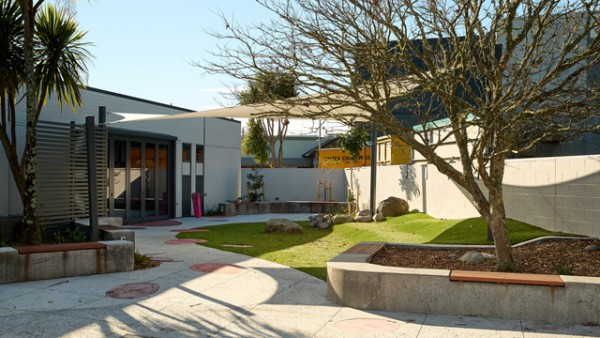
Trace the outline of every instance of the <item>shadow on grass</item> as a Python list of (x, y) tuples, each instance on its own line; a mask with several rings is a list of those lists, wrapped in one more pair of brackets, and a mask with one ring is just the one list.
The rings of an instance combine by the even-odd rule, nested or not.
[[(465, 219), (443, 232), (435, 238), (427, 243), (430, 244), (457, 244), (494, 245), (493, 241), (488, 241), (488, 236), (487, 223), (482, 217)], [(516, 244), (528, 240), (544, 236), (573, 236), (572, 234), (553, 232), (518, 221), (511, 219), (506, 219), (511, 244)]]
[[(307, 251), (316, 251), (328, 244), (328, 241), (320, 240), (332, 233), (332, 229), (316, 229), (308, 226), (306, 221), (297, 222), (303, 227), (303, 234), (269, 234), (264, 231), (265, 222), (236, 224), (227, 224), (215, 226), (204, 227), (203, 229), (207, 229), (212, 231), (200, 233), (181, 233), (176, 236), (179, 238), (193, 238), (204, 239), (208, 241), (200, 245), (217, 249), (246, 255), (254, 257), (267, 258), (281, 264), (288, 265), (289, 262), (301, 263), (304, 255), (308, 260), (313, 252)], [(278, 254), (279, 251), (287, 250), (285, 251), (293, 250), (294, 247), (298, 247), (312, 243), (312, 246), (300, 250), (296, 253), (292, 252), (284, 257)], [(239, 245), (243, 247), (226, 246), (228, 245)]]

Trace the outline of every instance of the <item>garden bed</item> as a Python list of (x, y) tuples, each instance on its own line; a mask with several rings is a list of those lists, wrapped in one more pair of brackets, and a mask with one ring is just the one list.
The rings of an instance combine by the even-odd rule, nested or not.
[[(384, 243), (361, 243), (331, 260), (327, 263), (328, 285), (328, 298), (339, 304), (359, 309), (467, 316), (477, 316), (525, 320), (537, 320), (558, 323), (600, 324), (600, 278), (592, 277), (545, 275), (537, 275), (538, 285), (523, 282), (524, 277), (519, 277), (512, 274), (484, 272), (454, 273), (456, 281), (452, 280), (453, 271), (445, 269), (428, 269), (393, 267), (370, 264), (371, 257), (384, 247)], [(464, 275), (469, 275), (469, 280), (464, 280)], [(563, 282), (557, 284), (557, 277)]]

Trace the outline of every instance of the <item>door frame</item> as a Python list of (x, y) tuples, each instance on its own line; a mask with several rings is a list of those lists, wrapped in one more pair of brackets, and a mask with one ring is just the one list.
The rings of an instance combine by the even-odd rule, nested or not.
[[(166, 219), (174, 217), (175, 211), (175, 144), (176, 138), (172, 136), (152, 133), (136, 132), (125, 130), (109, 130), (108, 145), (109, 152), (108, 165), (108, 181), (107, 212), (109, 216), (117, 216), (114, 204), (115, 177), (114, 176), (114, 152), (115, 141), (125, 141), (126, 160), (125, 187), (126, 195), (124, 216), (122, 215), (124, 224), (131, 224)], [(139, 217), (133, 217), (131, 213), (130, 193), (131, 189), (131, 142), (140, 142), (140, 158), (146, 158), (146, 144), (154, 144), (155, 150), (160, 148), (161, 145), (166, 145), (168, 154), (167, 161), (167, 211), (166, 215), (161, 215), (160, 209), (158, 184), (155, 185), (155, 215), (149, 217), (145, 215), (145, 191), (140, 191), (140, 206)], [(140, 175), (142, 190), (144, 190), (145, 184), (145, 175)], [(155, 182), (158, 182), (159, 171), (155, 170), (154, 174), (156, 179)], [(141, 168), (142, 172), (146, 166), (142, 160)], [(155, 151), (155, 158), (159, 157), (160, 151)]]

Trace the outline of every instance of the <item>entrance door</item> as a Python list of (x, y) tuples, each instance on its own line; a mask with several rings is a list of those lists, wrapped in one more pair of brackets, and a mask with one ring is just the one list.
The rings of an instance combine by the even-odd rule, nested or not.
[(172, 184), (169, 178), (172, 168), (170, 160), (172, 151), (172, 143), (167, 141), (152, 141), (124, 139), (119, 139), (115, 137), (110, 139), (109, 148), (109, 188), (108, 203), (109, 215), (123, 217), (125, 222), (129, 224), (167, 218), (172, 214), (171, 209)]

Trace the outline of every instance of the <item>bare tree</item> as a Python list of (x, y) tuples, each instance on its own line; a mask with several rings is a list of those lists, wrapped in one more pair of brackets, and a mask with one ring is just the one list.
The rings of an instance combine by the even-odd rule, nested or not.
[[(272, 11), (277, 19), (250, 27), (238, 27), (235, 22), (225, 22), (228, 28), (217, 35), (224, 43), (214, 54), (220, 61), (204, 63), (204, 68), (242, 79), (275, 67), (293, 73), (308, 99), (301, 102), (307, 116), (324, 115), (348, 122), (359, 117), (371, 122), (388, 134), (396, 135), (467, 192), (474, 206), (492, 228), (498, 262), (513, 262), (505, 215), (502, 185), (506, 156), (527, 150), (546, 140), (571, 137), (590, 130), (598, 130), (598, 87), (590, 81), (598, 61), (600, 41), (596, 33), (598, 0), (568, 2), (557, 0), (420, 0), (257, 0)], [(459, 163), (451, 163), (436, 153), (437, 146), (453, 140), (460, 158)], [(444, 118), (452, 131), (433, 140), (426, 131), (432, 122)]]

